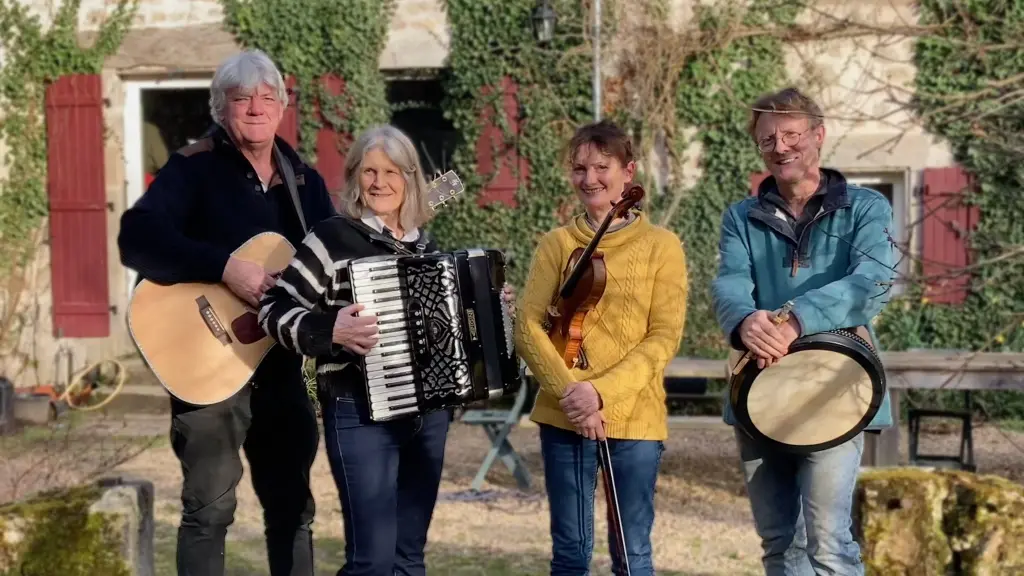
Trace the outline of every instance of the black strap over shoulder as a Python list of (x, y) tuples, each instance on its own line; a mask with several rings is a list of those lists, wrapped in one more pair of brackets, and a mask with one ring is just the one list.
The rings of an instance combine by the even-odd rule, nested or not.
[(273, 148), (276, 160), (286, 186), (289, 192), (304, 234), (308, 234), (309, 230), (305, 220), (304, 213), (298, 193), (294, 171), (292, 164), (285, 156), (276, 145)]
[(350, 224), (370, 240), (385, 247), (389, 250), (397, 254), (407, 255), (420, 254), (424, 253), (429, 242), (429, 237), (426, 231), (421, 231), (421, 235), (416, 244), (416, 252), (410, 250), (399, 240), (391, 236), (381, 233), (359, 220), (348, 218)]

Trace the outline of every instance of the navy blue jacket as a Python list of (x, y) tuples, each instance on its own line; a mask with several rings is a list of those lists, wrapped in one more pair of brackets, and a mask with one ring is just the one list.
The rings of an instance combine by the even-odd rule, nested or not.
[[(295, 246), (300, 245), (305, 236), (288, 191), (281, 178), (275, 176), (265, 194), (251, 164), (236, 147), (221, 126), (215, 126), (200, 140), (175, 152), (140, 199), (122, 215), (118, 242), (122, 264), (140, 273), (140, 277), (159, 283), (200, 282), (220, 282), (224, 267), (231, 253), (256, 234), (268, 231), (282, 234)], [(336, 214), (322, 177), (301, 159), (294, 149), (278, 136), (275, 143), (292, 165), (306, 222), (310, 229), (319, 222)]]

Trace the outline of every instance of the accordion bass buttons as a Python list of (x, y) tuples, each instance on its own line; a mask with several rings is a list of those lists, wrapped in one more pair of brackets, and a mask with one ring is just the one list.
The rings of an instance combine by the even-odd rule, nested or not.
[(417, 363), (423, 364), (429, 361), (428, 346), (426, 345), (428, 340), (428, 331), (425, 324), (422, 308), (422, 304), (416, 299), (412, 299), (408, 304), (407, 312), (410, 318), (414, 319), (411, 323), (411, 337), (415, 340), (417, 345), (412, 347), (412, 352), (416, 359)]

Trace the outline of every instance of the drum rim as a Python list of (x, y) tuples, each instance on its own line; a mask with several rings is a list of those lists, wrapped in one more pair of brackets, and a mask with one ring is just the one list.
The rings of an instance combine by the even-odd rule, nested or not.
[(755, 441), (771, 449), (799, 455), (805, 455), (824, 450), (843, 444), (862, 432), (877, 414), (885, 397), (886, 389), (885, 371), (878, 356), (867, 342), (850, 330), (834, 330), (797, 338), (790, 346), (789, 353), (807, 350), (825, 350), (843, 354), (855, 360), (868, 373), (872, 383), (872, 399), (864, 416), (851, 430), (832, 440), (811, 445), (795, 445), (777, 441), (758, 431), (746, 409), (746, 401), (753, 381), (762, 370), (753, 359), (747, 363), (739, 374), (733, 377), (730, 384), (730, 406), (742, 432)]

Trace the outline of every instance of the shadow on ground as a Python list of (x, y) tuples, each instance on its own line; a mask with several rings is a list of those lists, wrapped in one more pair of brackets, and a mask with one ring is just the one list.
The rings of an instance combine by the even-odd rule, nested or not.
[[(431, 546), (427, 551), (428, 573), (452, 576), (543, 576), (549, 575), (548, 559), (539, 555), (502, 553), (498, 551), (478, 548), (459, 548)], [(225, 576), (269, 576), (263, 540), (244, 540), (240, 541), (229, 541), (226, 547)], [(155, 544), (155, 576), (175, 576), (175, 546), (176, 528), (166, 523), (158, 523), (156, 527)], [(315, 576), (334, 576), (342, 564), (344, 553), (344, 541), (333, 538), (320, 538), (315, 540), (316, 567)], [(700, 572), (658, 571), (662, 576), (712, 576), (712, 573)], [(595, 563), (592, 568), (599, 574), (609, 572), (608, 566)]]

